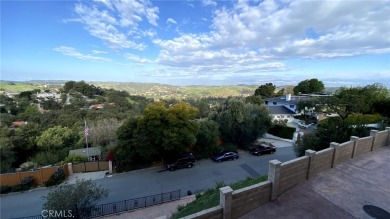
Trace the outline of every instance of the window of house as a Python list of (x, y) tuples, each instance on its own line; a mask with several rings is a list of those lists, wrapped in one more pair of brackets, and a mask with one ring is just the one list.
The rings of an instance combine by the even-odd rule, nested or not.
[(273, 105), (277, 105), (277, 103), (275, 102), (273, 102)]
[(294, 108), (294, 105), (290, 105), (290, 108)]
[(268, 101), (265, 101), (265, 105), (268, 105)]

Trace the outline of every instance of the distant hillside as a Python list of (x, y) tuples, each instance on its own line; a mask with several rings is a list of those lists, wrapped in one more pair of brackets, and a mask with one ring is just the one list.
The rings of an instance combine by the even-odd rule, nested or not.
[(257, 86), (249, 85), (223, 86), (176, 86), (154, 83), (145, 83), (123, 82), (87, 82), (93, 85), (108, 89), (123, 90), (128, 92), (132, 95), (139, 95), (153, 98), (157, 99), (164, 98), (162, 99), (177, 98), (179, 99), (191, 97), (195, 98), (204, 97), (217, 97), (240, 96), (245, 96), (252, 95)]
[[(246, 96), (253, 95), (255, 91), (260, 85), (237, 85), (215, 86), (175, 86), (156, 83), (117, 82), (106, 82), (86, 81), (86, 83), (101, 87), (102, 88), (126, 91), (133, 95), (145, 96), (145, 97), (157, 99), (168, 99), (173, 98), (180, 99), (189, 98), (212, 97)], [(45, 90), (46, 89), (57, 91), (68, 81), (38, 80), (33, 81), (19, 82), (0, 81), (0, 90), (7, 92), (19, 92), (37, 89)], [(284, 86), (277, 86), (276, 91), (284, 88), (287, 93), (292, 93), (294, 85), (288, 85)], [(334, 93), (337, 88), (335, 87), (326, 88), (326, 92)]]
[(36, 89), (40, 89), (38, 86), (26, 83), (16, 82), (9, 82), (1, 81), (0, 84), (0, 90), (4, 92), (17, 93), (23, 92), (24, 91), (28, 91)]

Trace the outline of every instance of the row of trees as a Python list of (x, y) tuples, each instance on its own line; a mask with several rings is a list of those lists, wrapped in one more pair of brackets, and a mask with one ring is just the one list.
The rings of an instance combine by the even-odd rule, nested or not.
[(250, 98), (246, 99), (238, 98), (229, 98), (220, 105), (215, 107), (207, 117), (196, 119), (199, 113), (198, 109), (185, 102), (176, 103), (169, 106), (164, 102), (160, 101), (149, 105), (140, 116), (128, 118), (118, 130), (118, 146), (115, 154), (117, 160), (124, 161), (126, 165), (133, 165), (141, 163), (150, 162), (160, 159), (165, 160), (170, 160), (191, 149), (195, 153), (198, 158), (207, 157), (218, 149), (217, 142), (219, 138), (226, 143), (231, 143), (243, 149), (247, 149), (251, 143), (264, 134), (271, 124), (267, 108), (265, 106), (251, 103)]
[(306, 149), (321, 150), (327, 148), (331, 142), (337, 142), (341, 143), (349, 140), (350, 136), (364, 137), (369, 135), (370, 128), (365, 125), (368, 123), (380, 123), (382, 129), (390, 123), (389, 114), (390, 110), (390, 97), (389, 92), (386, 87), (380, 84), (374, 84), (361, 87), (351, 87), (349, 88), (343, 87), (337, 90), (333, 96), (318, 98), (314, 98), (302, 101), (298, 105), (298, 110), (310, 110), (314, 112), (318, 112), (325, 111), (337, 113), (338, 117), (329, 118), (319, 123), (317, 131), (313, 134), (306, 134), (300, 142), (295, 147), (297, 156), (303, 156)]

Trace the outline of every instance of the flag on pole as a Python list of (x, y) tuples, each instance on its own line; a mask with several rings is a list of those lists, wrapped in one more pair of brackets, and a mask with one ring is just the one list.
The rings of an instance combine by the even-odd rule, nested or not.
[(88, 127), (86, 123), (85, 121), (85, 123), (84, 134), (86, 138), (88, 135), (88, 130), (89, 132)]

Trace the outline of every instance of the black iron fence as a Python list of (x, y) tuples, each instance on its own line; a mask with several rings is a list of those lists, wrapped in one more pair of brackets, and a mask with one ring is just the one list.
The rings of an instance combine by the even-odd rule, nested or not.
[[(82, 210), (77, 208), (73, 209), (68, 215), (75, 219), (80, 218), (95, 218), (108, 215), (113, 214), (144, 208), (180, 199), (180, 190), (154, 195), (138, 198), (126, 200), (110, 203), (93, 206), (88, 212), (78, 212)], [(67, 211), (55, 212), (51, 213), (55, 216), (50, 217), (49, 210), (45, 211), (40, 215), (26, 217), (14, 218), (15, 219), (38, 219), (55, 218), (57, 215), (57, 218), (65, 218)]]

